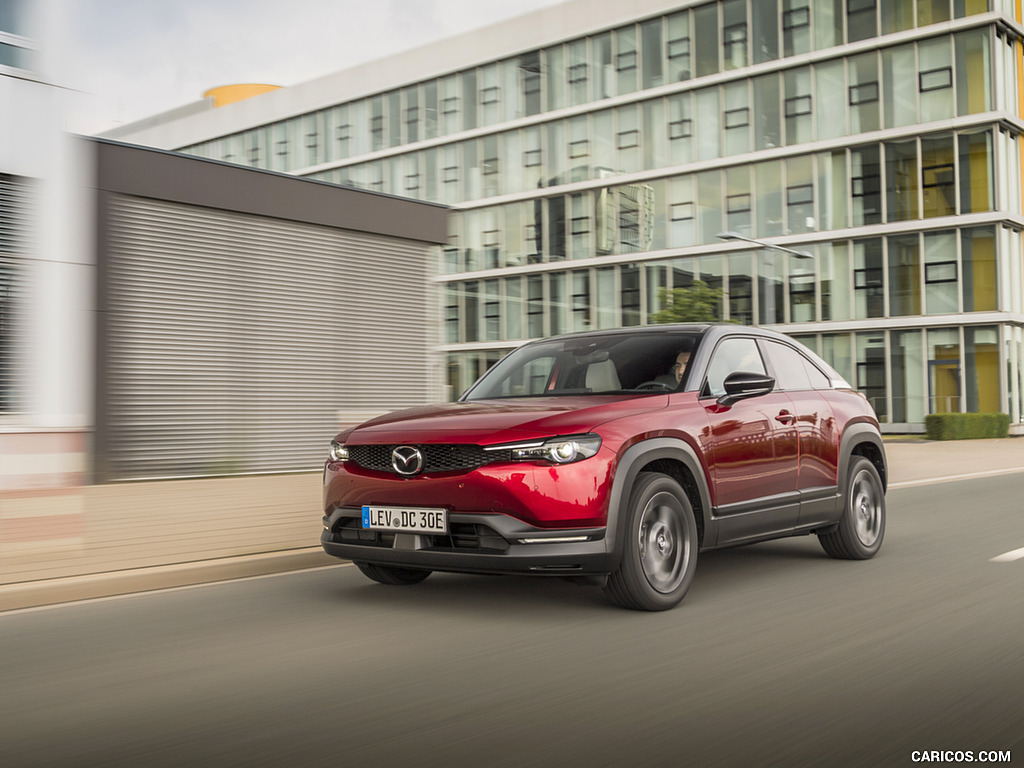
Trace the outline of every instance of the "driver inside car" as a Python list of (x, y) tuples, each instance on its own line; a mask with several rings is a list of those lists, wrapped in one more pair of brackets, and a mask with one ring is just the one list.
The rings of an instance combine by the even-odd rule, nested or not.
[(659, 375), (654, 381), (664, 384), (673, 389), (676, 389), (680, 383), (685, 372), (690, 356), (690, 350), (680, 350), (676, 355), (675, 360), (668, 373)]

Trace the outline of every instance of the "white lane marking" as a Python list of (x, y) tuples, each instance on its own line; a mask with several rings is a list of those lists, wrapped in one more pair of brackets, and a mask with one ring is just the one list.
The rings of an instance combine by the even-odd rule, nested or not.
[(962, 474), (941, 476), (917, 480), (889, 483), (888, 488), (901, 488), (921, 486), (977, 478), (997, 476), (1024, 472), (1024, 468), (1009, 468), (1005, 469), (993, 470)]
[(1000, 555), (991, 559), (990, 562), (1012, 562), (1020, 559), (1024, 559), (1024, 548), (1020, 548)]
[(158, 587), (148, 588), (133, 592), (128, 592), (112, 595), (74, 600), (64, 602), (6, 610), (0, 610), (0, 620), (8, 616), (26, 613), (52, 610), (89, 603), (98, 603), (115, 601), (155, 594), (190, 590), (225, 584), (267, 579), (314, 571), (350, 567), (355, 564), (347, 561), (336, 564), (332, 564), (242, 577), (226, 577), (213, 581), (169, 587)]

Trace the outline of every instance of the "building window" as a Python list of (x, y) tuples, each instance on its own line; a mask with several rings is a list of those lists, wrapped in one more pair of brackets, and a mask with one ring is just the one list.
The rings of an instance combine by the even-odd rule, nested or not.
[(524, 111), (526, 115), (538, 114), (541, 110), (541, 74), (540, 51), (533, 51), (519, 56), (520, 84), (522, 90)]
[(876, 6), (875, 0), (848, 0), (847, 20), (848, 24), (848, 42), (853, 42), (874, 37), (877, 33)]
[(810, 22), (810, 11), (808, 6), (788, 10), (783, 13), (783, 29), (788, 31), (809, 26)]
[[(666, 53), (669, 64), (670, 80), (675, 81), (689, 80), (691, 73), (691, 64), (690, 60), (691, 42), (689, 36), (679, 37), (668, 40), (666, 44)], [(670, 35), (672, 30), (670, 21)]]
[(571, 235), (583, 235), (589, 233), (589, 222), (590, 220), (588, 216), (579, 216), (571, 219)]
[(879, 288), (883, 285), (882, 278), (882, 271), (881, 267), (873, 267), (871, 268), (862, 268), (854, 270), (854, 289), (859, 290), (873, 288)]
[(571, 306), (573, 330), (584, 330), (590, 326), (591, 322), (590, 315), (590, 274), (582, 269), (571, 273), (572, 283), (572, 292)]
[(481, 92), (481, 104), (487, 105), (497, 103), (499, 99), (499, 90), (497, 86), (494, 86), (483, 89)]
[(925, 284), (955, 283), (958, 281), (957, 264), (955, 260), (944, 261), (925, 263)]
[(670, 140), (689, 138), (692, 136), (692, 120), (688, 119), (671, 121), (668, 126), (669, 130), (669, 136)]
[(810, 115), (812, 110), (812, 100), (810, 95), (805, 95), (785, 99), (784, 103), (785, 109), (785, 116), (788, 118)]
[(419, 190), (419, 174), (410, 174), (405, 176), (405, 187), (406, 191), (413, 192)]
[(690, 50), (691, 46), (689, 37), (684, 37), (667, 41), (667, 57), (670, 59), (676, 59), (690, 56)]
[(528, 277), (527, 284), (527, 334), (535, 338), (544, 336), (544, 318), (543, 283), (544, 277), (540, 275)]
[(446, 115), (452, 115), (458, 111), (458, 96), (451, 96), (442, 100), (442, 113)]
[(336, 130), (337, 140), (342, 141), (346, 141), (350, 139), (351, 131), (351, 124), (343, 124), (338, 126)]
[(922, 165), (922, 188), (925, 200), (925, 218), (943, 215), (952, 215), (955, 211), (955, 169), (953, 163), (940, 163), (931, 165)]
[(635, 130), (629, 130), (627, 131), (623, 131), (617, 134), (617, 146), (619, 150), (633, 148), (639, 146), (639, 131)]
[(739, 194), (726, 197), (726, 204), (727, 212), (731, 214), (736, 213), (745, 213), (751, 211), (751, 194)]
[(691, 202), (685, 202), (683, 203), (675, 203), (670, 206), (670, 216), (672, 221), (692, 220), (694, 217), (694, 204)]
[(577, 84), (586, 82), (588, 70), (586, 63), (579, 63), (570, 66), (568, 70), (568, 82), (571, 84)]
[(628, 51), (617, 55), (616, 62), (617, 70), (620, 72), (636, 69), (637, 64), (636, 51)]
[(585, 139), (571, 142), (569, 143), (569, 157), (573, 159), (587, 157), (589, 154), (589, 141)]
[(452, 183), (458, 181), (458, 166), (448, 166), (443, 169), (443, 179), (444, 183)]
[(723, 32), (724, 57), (728, 66), (731, 61), (733, 67), (737, 68), (745, 65), (746, 61), (747, 31), (746, 23), (726, 27)]
[(851, 191), (855, 226), (881, 223), (881, 176), (879, 150), (878, 146), (866, 146), (851, 151)]
[(535, 167), (541, 165), (541, 149), (525, 150), (523, 157), (523, 163), (525, 167)]
[(724, 113), (725, 123), (725, 129), (729, 129), (749, 126), (749, 108), (744, 107), (739, 109), (729, 110)]
[(787, 205), (801, 205), (813, 203), (813, 185), (808, 184), (789, 187), (787, 189)]
[(919, 91), (925, 92), (944, 89), (952, 87), (952, 70), (950, 66), (921, 72), (919, 75)]
[(276, 143), (276, 154), (280, 156), (287, 156), (288, 152), (288, 144), (287, 140), (281, 140)]
[(878, 83), (869, 81), (855, 85), (849, 87), (849, 102), (851, 106), (854, 106), (878, 101), (879, 97)]

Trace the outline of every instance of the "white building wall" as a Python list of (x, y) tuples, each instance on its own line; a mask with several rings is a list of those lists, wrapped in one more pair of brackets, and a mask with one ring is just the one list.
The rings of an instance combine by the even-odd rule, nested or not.
[(54, 49), (61, 0), (41, 0), (22, 4), (32, 13), (27, 26), (35, 52), (29, 71), (0, 66), (0, 172), (17, 178), (29, 188), (26, 237), (13, 258), (20, 288), (19, 310), (12, 338), (3, 342), (14, 347), (13, 368), (17, 399), (13, 406), (0, 414), (0, 559), (38, 550), (75, 549), (81, 545), (84, 521), (82, 488), (87, 468), (87, 450), (93, 418), (94, 250), (91, 224), (89, 178), (77, 141), (64, 132), (64, 116), (74, 93), (60, 86), (58, 58), (47, 51)]

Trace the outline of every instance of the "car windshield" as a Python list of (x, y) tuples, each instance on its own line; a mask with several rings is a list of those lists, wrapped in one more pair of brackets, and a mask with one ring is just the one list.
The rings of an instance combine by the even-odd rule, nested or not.
[(700, 336), (696, 333), (678, 332), (648, 333), (622, 333), (560, 338), (524, 345), (501, 360), (463, 396), (463, 400), (480, 400), (501, 398), (612, 394), (662, 393), (674, 391), (685, 383), (686, 366), (681, 366), (683, 381), (678, 381), (673, 367), (686, 360), (695, 348)]

